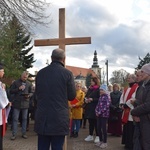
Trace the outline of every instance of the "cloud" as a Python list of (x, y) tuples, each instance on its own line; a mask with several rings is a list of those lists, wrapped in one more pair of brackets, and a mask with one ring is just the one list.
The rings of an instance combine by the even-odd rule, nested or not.
[[(104, 68), (106, 59), (108, 59), (111, 72), (118, 68), (124, 68), (130, 71), (134, 69), (138, 65), (139, 61), (138, 57), (145, 57), (149, 50), (150, 40), (150, 22), (148, 18), (150, 11), (150, 2), (147, 0), (122, 0), (124, 1), (116, 0), (112, 1), (108, 0), (103, 1), (101, 0), (92, 0), (94, 1), (86, 0), (54, 0), (50, 8), (46, 12), (51, 14), (51, 19), (52, 21), (48, 28), (43, 27), (39, 26), (34, 29), (35, 33), (35, 39), (41, 38), (43, 39), (50, 38), (58, 38), (58, 16), (59, 8), (66, 7), (66, 37), (83, 37), (90, 36), (92, 40), (92, 44), (76, 45), (66, 46), (66, 51), (67, 57), (66, 64), (74, 66), (90, 68), (93, 62), (94, 52), (96, 49), (98, 56), (99, 65)], [(51, 52), (55, 47), (34, 47), (33, 51), (37, 60), (34, 65), (36, 69), (44, 67), (48, 58), (50, 62), (50, 56)]]

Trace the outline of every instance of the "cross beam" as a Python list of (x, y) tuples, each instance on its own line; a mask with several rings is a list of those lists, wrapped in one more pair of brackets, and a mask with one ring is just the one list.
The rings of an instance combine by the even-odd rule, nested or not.
[(89, 37), (78, 37), (74, 38), (68, 38), (54, 39), (47, 39), (35, 40), (35, 45), (38, 46), (46, 46), (44, 45), (49, 46), (56, 46), (60, 44), (70, 45), (79, 44), (89, 44), (91, 42), (91, 38)]
[(63, 8), (59, 9), (59, 38), (51, 39), (43, 39), (35, 40), (34, 43), (35, 46), (57, 46), (58, 44), (59, 48), (60, 48), (64, 50), (65, 50), (65, 46), (68, 45), (84, 44), (91, 44), (91, 37), (80, 37), (66, 38), (65, 35), (65, 10), (66, 9)]

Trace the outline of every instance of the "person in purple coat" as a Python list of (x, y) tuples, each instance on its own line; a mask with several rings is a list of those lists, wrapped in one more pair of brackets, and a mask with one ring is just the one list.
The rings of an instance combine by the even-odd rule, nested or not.
[(110, 111), (109, 109), (111, 100), (110, 99), (110, 95), (109, 97), (107, 85), (103, 84), (100, 87), (100, 95), (98, 103), (95, 109), (95, 111), (97, 118), (97, 125), (99, 137), (99, 141), (101, 142), (97, 143), (96, 142), (96, 146), (99, 146), (101, 148), (106, 148), (107, 146), (107, 123)]

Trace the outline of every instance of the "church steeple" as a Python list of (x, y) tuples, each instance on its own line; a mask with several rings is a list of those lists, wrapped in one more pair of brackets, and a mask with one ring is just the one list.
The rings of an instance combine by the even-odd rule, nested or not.
[(99, 68), (97, 56), (97, 53), (95, 49), (94, 55), (92, 68)]

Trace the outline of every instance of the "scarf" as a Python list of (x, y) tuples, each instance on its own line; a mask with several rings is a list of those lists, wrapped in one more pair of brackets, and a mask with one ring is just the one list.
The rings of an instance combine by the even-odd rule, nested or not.
[(99, 86), (98, 85), (94, 85), (89, 87), (91, 90), (95, 90), (99, 88)]
[[(130, 108), (128, 107), (129, 108), (124, 108), (124, 111), (122, 119), (122, 123), (124, 123), (124, 124), (128, 122), (128, 118), (130, 113)], [(132, 95), (135, 91), (138, 86), (138, 84), (136, 83), (134, 83), (131, 88), (127, 97), (126, 101), (128, 101), (132, 96)], [(125, 94), (127, 90), (125, 90), (124, 94), (125, 96)]]

